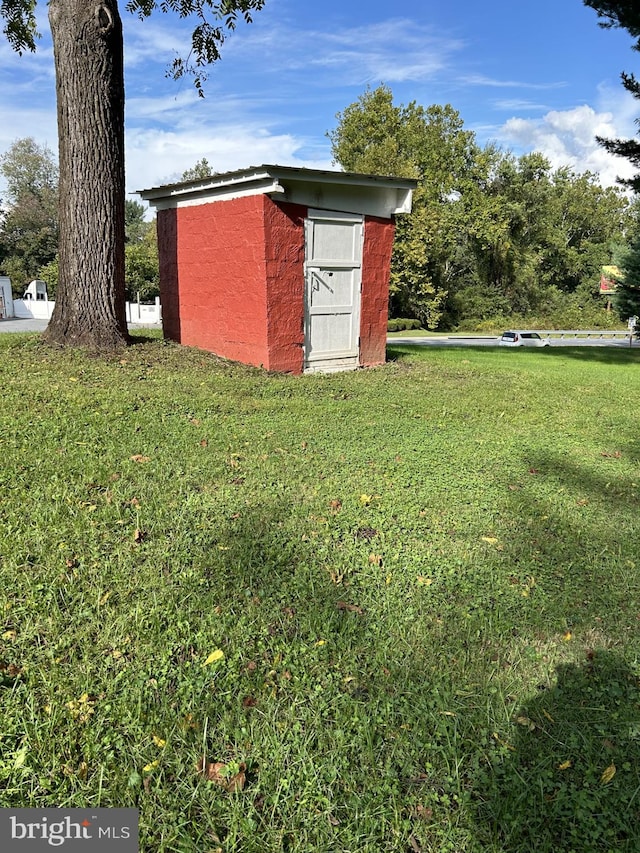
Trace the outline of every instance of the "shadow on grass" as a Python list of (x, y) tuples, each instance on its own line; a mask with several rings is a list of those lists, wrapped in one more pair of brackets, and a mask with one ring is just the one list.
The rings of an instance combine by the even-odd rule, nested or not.
[(638, 823), (640, 819), (640, 692), (638, 675), (614, 653), (606, 651), (588, 652), (583, 665), (563, 665), (558, 668), (556, 685), (540, 692), (520, 709), (517, 715), (517, 737), (494, 756), (493, 765), (487, 769), (483, 789), (478, 791), (481, 837), (504, 853), (530, 853), (536, 849), (553, 850), (557, 853), (608, 853), (631, 853), (638, 850)]
[(561, 357), (570, 358), (589, 363), (595, 362), (612, 365), (635, 364), (640, 361), (640, 344), (635, 343), (633, 347), (613, 345), (607, 346), (551, 346), (543, 350), (546, 357)]

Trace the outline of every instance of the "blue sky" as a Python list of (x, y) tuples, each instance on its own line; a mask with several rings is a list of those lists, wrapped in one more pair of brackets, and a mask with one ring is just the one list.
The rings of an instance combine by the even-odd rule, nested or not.
[[(594, 136), (634, 136), (638, 105), (621, 87), (619, 76), (622, 69), (640, 74), (640, 54), (631, 50), (631, 39), (625, 31), (601, 30), (595, 13), (578, 0), (409, 0), (395, 4), (374, 0), (269, 0), (250, 26), (241, 25), (223, 47), (223, 58), (210, 72), (204, 100), (198, 98), (190, 82), (166, 79), (165, 71), (174, 56), (188, 46), (188, 24), (161, 14), (141, 22), (122, 10), (125, 32), (127, 187), (130, 192), (179, 179), (181, 172), (205, 156), (214, 170), (221, 171), (268, 163), (332, 169), (330, 144), (325, 133), (336, 126), (336, 115), (369, 88), (384, 83), (392, 89), (396, 103), (451, 104), (481, 144), (492, 140), (517, 154), (541, 150), (553, 163), (598, 173), (604, 185), (613, 183), (617, 175), (630, 175), (627, 161), (609, 157), (595, 142)], [(42, 37), (37, 54), (18, 57), (0, 41), (0, 153), (17, 139), (28, 135), (56, 150), (54, 68), (44, 1), (38, 4)]]

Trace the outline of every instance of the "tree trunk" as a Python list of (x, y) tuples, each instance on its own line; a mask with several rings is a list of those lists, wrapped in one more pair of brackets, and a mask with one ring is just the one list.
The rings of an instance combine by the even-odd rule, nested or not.
[(124, 93), (122, 25), (116, 0), (49, 0), (49, 16), (55, 57), (60, 168), (59, 173), (60, 210), (59, 279), (54, 313), (44, 336), (49, 343), (109, 350), (123, 346), (128, 340), (125, 310), (124, 251)]

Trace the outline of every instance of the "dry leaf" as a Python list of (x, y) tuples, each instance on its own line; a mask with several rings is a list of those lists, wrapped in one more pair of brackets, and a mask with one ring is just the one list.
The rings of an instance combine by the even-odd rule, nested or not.
[(416, 580), (418, 584), (418, 585), (429, 586), (433, 583), (433, 579), (428, 577), (422, 576), (417, 576)]
[(421, 820), (428, 821), (432, 819), (433, 815), (433, 811), (431, 807), (426, 807), (419, 803), (416, 807), (416, 817)]
[(340, 610), (352, 612), (355, 612), (362, 615), (364, 611), (362, 607), (340, 600), (336, 602), (336, 607)]
[(569, 769), (572, 765), (572, 764), (571, 760), (567, 760), (558, 765), (558, 769), (562, 771)]
[(204, 667), (221, 660), (224, 658), (224, 653), (221, 649), (217, 649), (210, 653), (202, 665)]
[(382, 567), (383, 563), (383, 559), (381, 555), (373, 553), (369, 555), (369, 563)]
[(335, 512), (339, 511), (342, 507), (342, 502), (338, 499), (334, 499), (330, 501), (329, 505), (331, 509)]
[(520, 725), (527, 728), (531, 731), (535, 730), (536, 724), (529, 718), (525, 716), (520, 716), (516, 718), (516, 722)]
[(222, 762), (209, 762), (203, 757), (198, 762), (196, 766), (196, 772), (207, 780), (215, 783), (229, 792), (239, 792), (244, 789), (246, 782), (246, 764), (243, 762), (238, 765), (238, 772), (229, 776), (228, 766)]
[(132, 456), (131, 455), (130, 460), (135, 462), (138, 463), (145, 463), (149, 461), (150, 461), (150, 457), (139, 454), (136, 454)]
[(372, 500), (372, 496), (371, 495), (361, 494), (360, 496), (360, 500), (361, 504), (366, 506), (370, 504)]
[(616, 768), (614, 763), (611, 763), (603, 772), (600, 780), (601, 784), (608, 784), (612, 780), (616, 773)]

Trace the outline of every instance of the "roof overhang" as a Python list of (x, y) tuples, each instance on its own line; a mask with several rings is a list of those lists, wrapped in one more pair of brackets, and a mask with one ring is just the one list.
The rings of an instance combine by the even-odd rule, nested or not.
[(418, 181), (410, 179), (269, 165), (263, 165), (242, 170), (216, 174), (206, 178), (171, 184), (139, 191), (139, 195), (157, 210), (199, 205), (265, 193), (274, 199), (321, 209), (358, 213), (389, 219), (396, 215), (411, 213), (412, 195)]

